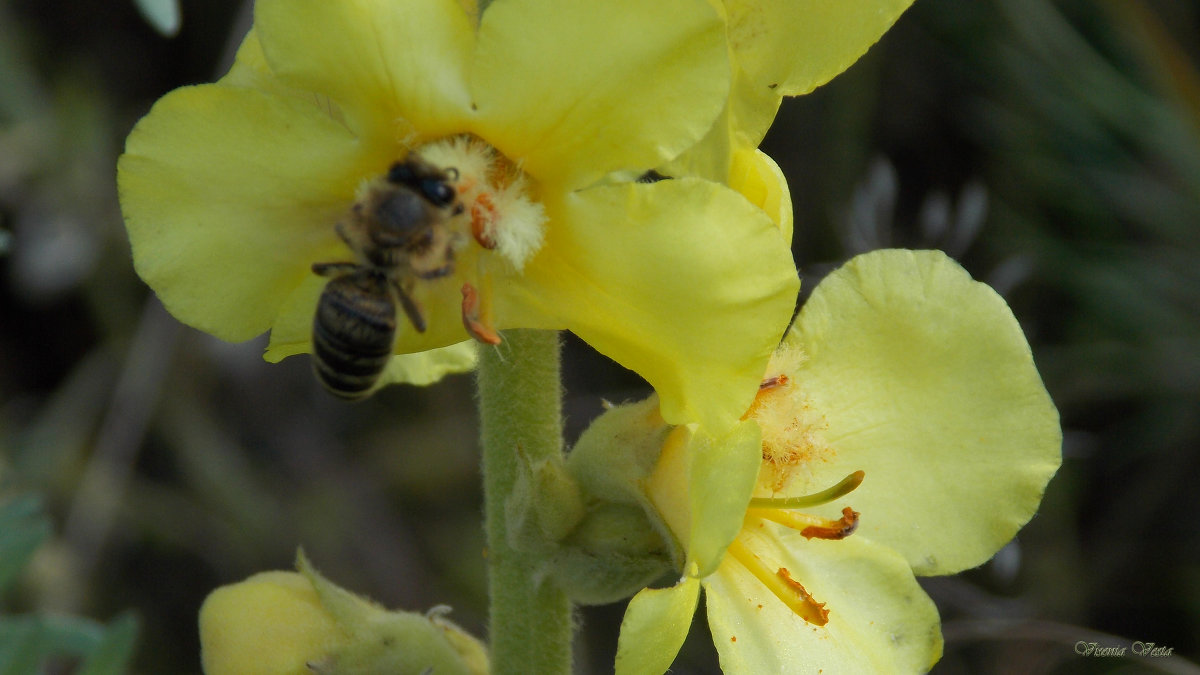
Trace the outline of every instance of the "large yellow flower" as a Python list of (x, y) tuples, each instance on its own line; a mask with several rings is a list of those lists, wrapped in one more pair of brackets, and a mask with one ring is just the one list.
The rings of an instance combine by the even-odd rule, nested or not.
[[(797, 280), (780, 224), (738, 192), (718, 183), (682, 175), (648, 184), (629, 180), (676, 157), (706, 136), (729, 98), (730, 63), (720, 15), (704, 0), (614, 1), (495, 0), (477, 21), (454, 0), (258, 0), (254, 25), (230, 73), (215, 84), (182, 88), (162, 98), (131, 133), (117, 175), (137, 270), (177, 318), (224, 339), (244, 340), (271, 329), (268, 360), (309, 351), (314, 311), (327, 279), (312, 272), (313, 263), (353, 262), (355, 252), (336, 231), (395, 163), (414, 155), (446, 171), (463, 206), (449, 221), (447, 266), (413, 281), (410, 295), (427, 325), (423, 333), (401, 317), (394, 352), (416, 357), (394, 358), (385, 378), (424, 382), (471, 363), (468, 336), (494, 343), (497, 330), (513, 327), (570, 329), (600, 351), (644, 376), (662, 395), (665, 416), (675, 422), (700, 419), (728, 425), (748, 403), (756, 380), (791, 311)], [(743, 153), (760, 177), (774, 170), (760, 155)]]
[(674, 588), (642, 590), (630, 603), (622, 628), (617, 663), (618, 674), (665, 672), (687, 633), (701, 587), (706, 591), (709, 624), (725, 673), (872, 673), (925, 671), (941, 656), (938, 613), (913, 576), (955, 573), (985, 562), (1032, 516), (1060, 460), (1061, 434), (1055, 409), (1040, 380), (1021, 330), (1002, 299), (939, 252), (878, 251), (857, 257), (818, 285), (771, 365), (745, 420), (724, 438), (714, 438), (697, 427), (676, 427), (668, 437), (657, 465), (639, 485), (680, 548), (685, 576)]

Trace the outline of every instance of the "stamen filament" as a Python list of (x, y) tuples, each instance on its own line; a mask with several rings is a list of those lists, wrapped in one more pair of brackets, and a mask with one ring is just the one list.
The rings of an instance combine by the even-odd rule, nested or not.
[(740, 539), (735, 539), (727, 551), (773, 594), (797, 615), (809, 623), (819, 626), (825, 625), (828, 621), (829, 610), (825, 609), (824, 604), (816, 602), (800, 583), (792, 579), (786, 568), (780, 568), (775, 572), (771, 572), (761, 559), (748, 549)]
[(748, 507), (763, 509), (790, 509), (814, 506), (830, 502), (850, 493), (860, 485), (865, 475), (864, 471), (860, 470), (851, 474), (835, 485), (825, 490), (813, 494), (787, 498), (752, 498)]
[(852, 534), (857, 527), (859, 514), (849, 507), (845, 507), (842, 512), (844, 516), (836, 521), (804, 513), (778, 509), (748, 509), (747, 515), (769, 520), (799, 531), (801, 535), (807, 538), (817, 538), (829, 540), (840, 540)]

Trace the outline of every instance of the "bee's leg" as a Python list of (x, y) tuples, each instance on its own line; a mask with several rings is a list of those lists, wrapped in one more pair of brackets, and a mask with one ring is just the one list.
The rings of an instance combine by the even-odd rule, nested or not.
[(415, 275), (419, 278), (428, 280), (431, 279), (436, 279), (451, 275), (455, 270), (455, 238), (435, 242), (439, 245), (443, 245), (445, 252), (440, 266), (430, 269), (422, 269), (414, 270)]
[[(335, 231), (341, 240), (353, 249), (354, 247), (350, 235), (342, 222), (335, 223)], [(361, 206), (359, 204), (355, 204), (353, 209), (357, 212), (361, 210)]]
[(440, 267), (428, 270), (424, 270), (416, 273), (416, 276), (421, 279), (428, 280), (436, 279), (451, 275), (455, 269), (454, 261), (452, 260)]
[(403, 310), (415, 329), (419, 332), (425, 332), (427, 325), (419, 304), (401, 284), (393, 281), (392, 286)]
[(312, 270), (315, 274), (325, 277), (338, 276), (351, 273), (357, 271), (360, 266), (355, 263), (345, 262), (329, 262), (325, 263), (313, 263)]

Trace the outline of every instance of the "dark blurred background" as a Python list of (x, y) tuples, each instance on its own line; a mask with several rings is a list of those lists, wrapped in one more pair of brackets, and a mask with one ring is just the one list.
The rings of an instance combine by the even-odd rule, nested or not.
[[(990, 564), (956, 577), (924, 580), (942, 612), (947, 650), (935, 673), (1192, 673), (1200, 651), (1200, 484), (1200, 343), (1200, 5), (1190, 0), (920, 0), (862, 61), (815, 93), (786, 102), (764, 146), (789, 177), (797, 215), (794, 252), (807, 289), (852, 254), (880, 247), (942, 248), (1005, 296), (1024, 328), (1064, 426), (1064, 460), (1037, 517)], [(421, 610), (445, 602), (462, 625), (482, 633), (486, 610), (472, 380), (461, 375), (429, 388), (394, 387), (359, 405), (336, 403), (312, 380), (306, 356), (271, 365), (260, 360), (264, 341), (231, 346), (180, 325), (165, 313), (134, 274), (115, 196), (114, 165), (127, 132), (155, 99), (176, 86), (210, 81), (222, 72), (248, 23), (247, 9), (238, 0), (184, 0), (179, 34), (165, 38), (128, 1), (8, 0), (0, 5), (0, 498), (39, 494), (53, 531), (0, 602), (0, 615), (67, 613), (106, 622), (128, 609), (142, 620), (133, 669), (146, 673), (198, 672), (195, 612), (210, 589), (266, 569), (289, 568), (299, 544), (327, 577), (390, 606)], [(636, 398), (646, 391), (639, 379), (569, 338), (566, 357), (568, 436), (573, 439), (608, 400)], [(577, 659), (581, 673), (610, 672), (623, 605), (584, 609)], [(719, 673), (703, 621), (697, 621), (675, 672)], [(1139, 641), (1173, 649), (1172, 657), (1085, 658), (1074, 653), (1077, 641), (1120, 647)]]

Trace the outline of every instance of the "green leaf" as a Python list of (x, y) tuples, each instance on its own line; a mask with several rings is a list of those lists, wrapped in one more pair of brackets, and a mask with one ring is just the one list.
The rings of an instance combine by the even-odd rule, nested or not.
[(74, 656), (90, 653), (102, 639), (104, 627), (94, 620), (71, 616), (34, 615), (17, 618), (13, 621), (29, 621), (37, 633), (35, 643), (38, 647), (37, 658), (45, 658), (51, 656)]
[(51, 530), (49, 519), (41, 512), (41, 501), (38, 497), (30, 495), (14, 499), (0, 507), (0, 591), (6, 589), (25, 566), (36, 549), (49, 537)]
[(118, 675), (127, 671), (138, 629), (138, 622), (132, 614), (124, 614), (107, 626), (90, 619), (68, 616), (29, 616), (0, 618), (0, 675), (20, 675), (39, 671), (38, 666), (48, 658), (59, 657), (80, 657), (84, 659), (77, 675)]
[(100, 641), (87, 657), (76, 675), (119, 675), (128, 671), (128, 666), (133, 654), (139, 626), (136, 617), (130, 613), (125, 613), (113, 620), (105, 631)]
[(178, 0), (135, 0), (135, 5), (147, 22), (165, 37), (173, 37), (178, 33), (181, 23), (181, 14)]
[(26, 618), (16, 619), (0, 619), (0, 675), (20, 675), (37, 671), (40, 647), (39, 628), (35, 620)]

